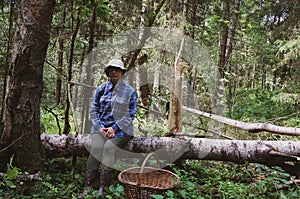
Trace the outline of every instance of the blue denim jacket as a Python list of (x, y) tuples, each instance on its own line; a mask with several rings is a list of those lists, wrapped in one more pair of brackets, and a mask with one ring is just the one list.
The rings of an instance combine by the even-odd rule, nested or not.
[(122, 80), (115, 85), (115, 86), (109, 81), (102, 84), (95, 90), (90, 108), (90, 118), (92, 125), (91, 133), (99, 132), (100, 128), (104, 128), (111, 127), (116, 131), (115, 137), (123, 137), (127, 135), (133, 135), (134, 132), (133, 121), (136, 112), (137, 100), (137, 95), (135, 90), (129, 85)]

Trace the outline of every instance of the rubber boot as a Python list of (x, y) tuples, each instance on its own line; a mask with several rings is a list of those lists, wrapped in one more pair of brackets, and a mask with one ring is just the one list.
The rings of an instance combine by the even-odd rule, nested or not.
[(92, 188), (92, 182), (95, 178), (97, 173), (97, 170), (92, 169), (88, 169), (85, 171), (84, 186), (84, 190), (82, 194), (80, 194), (78, 198), (80, 199), (87, 195), (88, 191), (88, 190)]
[(100, 184), (99, 188), (98, 195), (99, 196), (102, 198), (104, 198), (104, 188), (105, 186), (109, 186), (111, 183), (111, 171), (105, 170), (101, 170), (100, 177)]

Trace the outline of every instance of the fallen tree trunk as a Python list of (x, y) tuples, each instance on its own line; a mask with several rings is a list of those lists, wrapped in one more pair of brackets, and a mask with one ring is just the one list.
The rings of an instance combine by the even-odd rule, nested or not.
[[(194, 138), (190, 139), (163, 137), (133, 137), (125, 148), (128, 153), (121, 153), (124, 155), (130, 155), (130, 153), (145, 153), (154, 152), (161, 154), (161, 158), (173, 158), (175, 162), (176, 158), (184, 159), (205, 160), (228, 161), (241, 164), (246, 162), (263, 164), (269, 166), (280, 166), (287, 172), (298, 177), (300, 176), (300, 141), (267, 141), (245, 140), (237, 140), (205, 139)], [(59, 157), (82, 156), (88, 154), (89, 142), (90, 134), (70, 135), (56, 135), (42, 134), (41, 137), (42, 142), (49, 158)]]
[[(16, 176), (16, 180), (21, 181), (41, 181), (43, 180), (41, 176), (42, 176), (40, 172), (33, 174), (21, 174)], [(5, 179), (7, 174), (5, 173), (0, 173), (0, 180), (4, 180)]]
[(300, 128), (286, 127), (282, 126), (278, 126), (268, 123), (249, 123), (235, 120), (217, 115), (205, 112), (191, 108), (187, 107), (183, 107), (183, 109), (189, 112), (202, 116), (206, 117), (218, 122), (225, 124), (247, 131), (254, 133), (265, 131), (276, 134), (278, 134), (290, 136), (300, 136)]

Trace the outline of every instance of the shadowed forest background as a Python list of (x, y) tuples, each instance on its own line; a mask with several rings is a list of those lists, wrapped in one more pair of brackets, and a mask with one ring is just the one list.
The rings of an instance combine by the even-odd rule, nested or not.
[[(67, 147), (49, 152), (44, 139), (41, 143), (41, 135), (76, 136), (89, 132), (88, 109), (91, 95), (95, 87), (108, 80), (102, 70), (113, 54), (122, 57), (127, 69), (134, 75), (128, 78), (137, 90), (139, 98), (139, 105), (135, 123), (137, 137), (171, 137), (191, 139), (218, 139), (222, 140), (263, 141), (293, 142), (294, 150), (284, 153), (274, 150), (272, 155), (285, 163), (269, 165), (260, 160), (256, 161), (232, 161), (235, 157), (217, 157), (200, 160), (186, 153), (181, 160), (167, 167), (180, 176), (181, 182), (176, 191), (168, 191), (165, 196), (152, 196), (156, 198), (294, 198), (299, 197), (300, 156), (299, 145), (300, 111), (300, 34), (300, 2), (296, 0), (228, 0), (224, 1), (188, 0), (111, 0), (68, 0), (64, 1), (54, 0), (18, 1), (1, 0), (0, 5), (0, 23), (2, 27), (0, 34), (0, 92), (1, 96), (0, 105), (0, 198), (76, 198), (82, 187), (86, 157), (86, 153), (79, 154), (65, 153), (61, 155)], [(195, 46), (200, 46), (207, 55), (208, 63), (212, 70), (208, 75), (195, 66), (194, 62), (181, 55), (181, 38), (174, 38), (176, 45), (175, 54), (171, 54), (169, 49), (150, 47), (144, 28), (163, 31), (168, 30), (180, 33), (194, 42), (190, 47), (193, 59), (201, 59), (194, 50)], [(125, 52), (115, 46), (104, 45), (100, 42), (115, 42), (116, 36), (138, 29), (138, 48)], [(106, 190), (108, 198), (125, 198), (122, 185), (117, 180)], [(225, 118), (250, 124), (263, 124), (265, 128), (256, 128), (249, 130), (222, 122)], [(281, 132), (275, 132), (266, 124), (284, 128)], [(221, 115), (223, 119), (215, 121), (209, 114)], [(286, 128), (294, 128), (294, 136), (285, 132)], [(100, 59), (94, 60), (93, 53), (100, 53)], [(86, 198), (93, 198), (95, 193), (91, 192)], [(35, 174), (34, 179), (29, 179), (28, 174)], [(169, 77), (170, 85), (163, 83)]]

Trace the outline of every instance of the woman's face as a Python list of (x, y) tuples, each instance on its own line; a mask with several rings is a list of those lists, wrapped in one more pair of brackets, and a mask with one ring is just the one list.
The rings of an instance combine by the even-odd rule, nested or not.
[(121, 78), (123, 74), (123, 71), (119, 68), (115, 67), (111, 67), (111, 66), (107, 69), (108, 71), (108, 75), (112, 82), (113, 83), (117, 83)]

